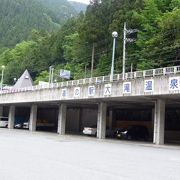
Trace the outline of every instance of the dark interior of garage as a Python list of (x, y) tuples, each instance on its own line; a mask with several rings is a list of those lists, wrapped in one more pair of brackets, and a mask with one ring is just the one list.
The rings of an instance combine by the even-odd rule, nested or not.
[(67, 110), (66, 127), (66, 133), (73, 134), (83, 134), (83, 131), (84, 127), (88, 127), (97, 126), (97, 109), (96, 105), (95, 107), (89, 106), (91, 107), (84, 107), (84, 108), (80, 106), (75, 106), (73, 107), (69, 107)]
[(15, 128), (23, 128), (23, 123), (28, 122), (29, 122), (30, 114), (30, 107), (16, 107), (15, 110), (15, 118), (14, 122)]
[(54, 107), (39, 107), (37, 113), (37, 118), (36, 129), (40, 131), (57, 132), (58, 120), (58, 108)]
[(175, 108), (166, 108), (165, 123), (165, 143), (171, 143), (180, 144), (180, 109), (177, 107), (173, 107)]
[(152, 109), (147, 108), (143, 109), (142, 108), (140, 109), (132, 108), (134, 109), (128, 108), (130, 109), (114, 109), (113, 111), (113, 115), (112, 128), (115, 130), (121, 129), (125, 129), (130, 126), (136, 126), (134, 125), (140, 126), (144, 126), (147, 130), (149, 135), (148, 140), (148, 141), (152, 141), (153, 139), (153, 122)]

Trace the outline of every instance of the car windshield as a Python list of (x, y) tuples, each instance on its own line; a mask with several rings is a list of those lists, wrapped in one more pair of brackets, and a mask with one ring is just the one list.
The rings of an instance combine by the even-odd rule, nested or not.
[(0, 121), (8, 121), (8, 118), (6, 117), (2, 117), (1, 116)]

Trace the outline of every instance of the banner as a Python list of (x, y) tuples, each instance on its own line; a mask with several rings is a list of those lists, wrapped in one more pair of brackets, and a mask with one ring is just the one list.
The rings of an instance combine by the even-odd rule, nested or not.
[(61, 78), (70, 79), (70, 71), (62, 69), (60, 71), (60, 76)]

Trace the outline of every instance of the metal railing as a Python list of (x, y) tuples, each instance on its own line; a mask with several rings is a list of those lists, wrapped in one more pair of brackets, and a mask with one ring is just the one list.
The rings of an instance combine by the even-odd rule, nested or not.
[[(20, 88), (18, 89), (4, 90), (0, 93), (2, 94), (13, 93), (23, 92), (40, 90), (54, 88), (60, 88), (72, 86), (75, 86), (91, 84), (99, 84), (112, 82), (110, 76), (99, 76), (101, 77), (96, 77), (83, 79), (68, 81), (50, 84), (33, 86), (31, 87)], [(141, 71), (129, 72), (125, 74), (125, 78), (124, 80), (132, 79), (149, 77), (160, 76), (164, 75), (164, 76), (180, 73), (180, 66), (174, 66), (172, 67), (168, 67), (153, 69)], [(113, 82), (120, 81), (122, 81), (122, 74), (115, 74), (113, 77)]]

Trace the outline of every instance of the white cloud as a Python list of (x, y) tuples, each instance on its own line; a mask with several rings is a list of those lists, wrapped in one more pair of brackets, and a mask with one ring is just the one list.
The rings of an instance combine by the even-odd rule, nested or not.
[(70, 1), (74, 1), (83, 3), (88, 4), (89, 4), (89, 1), (91, 0), (68, 0)]

